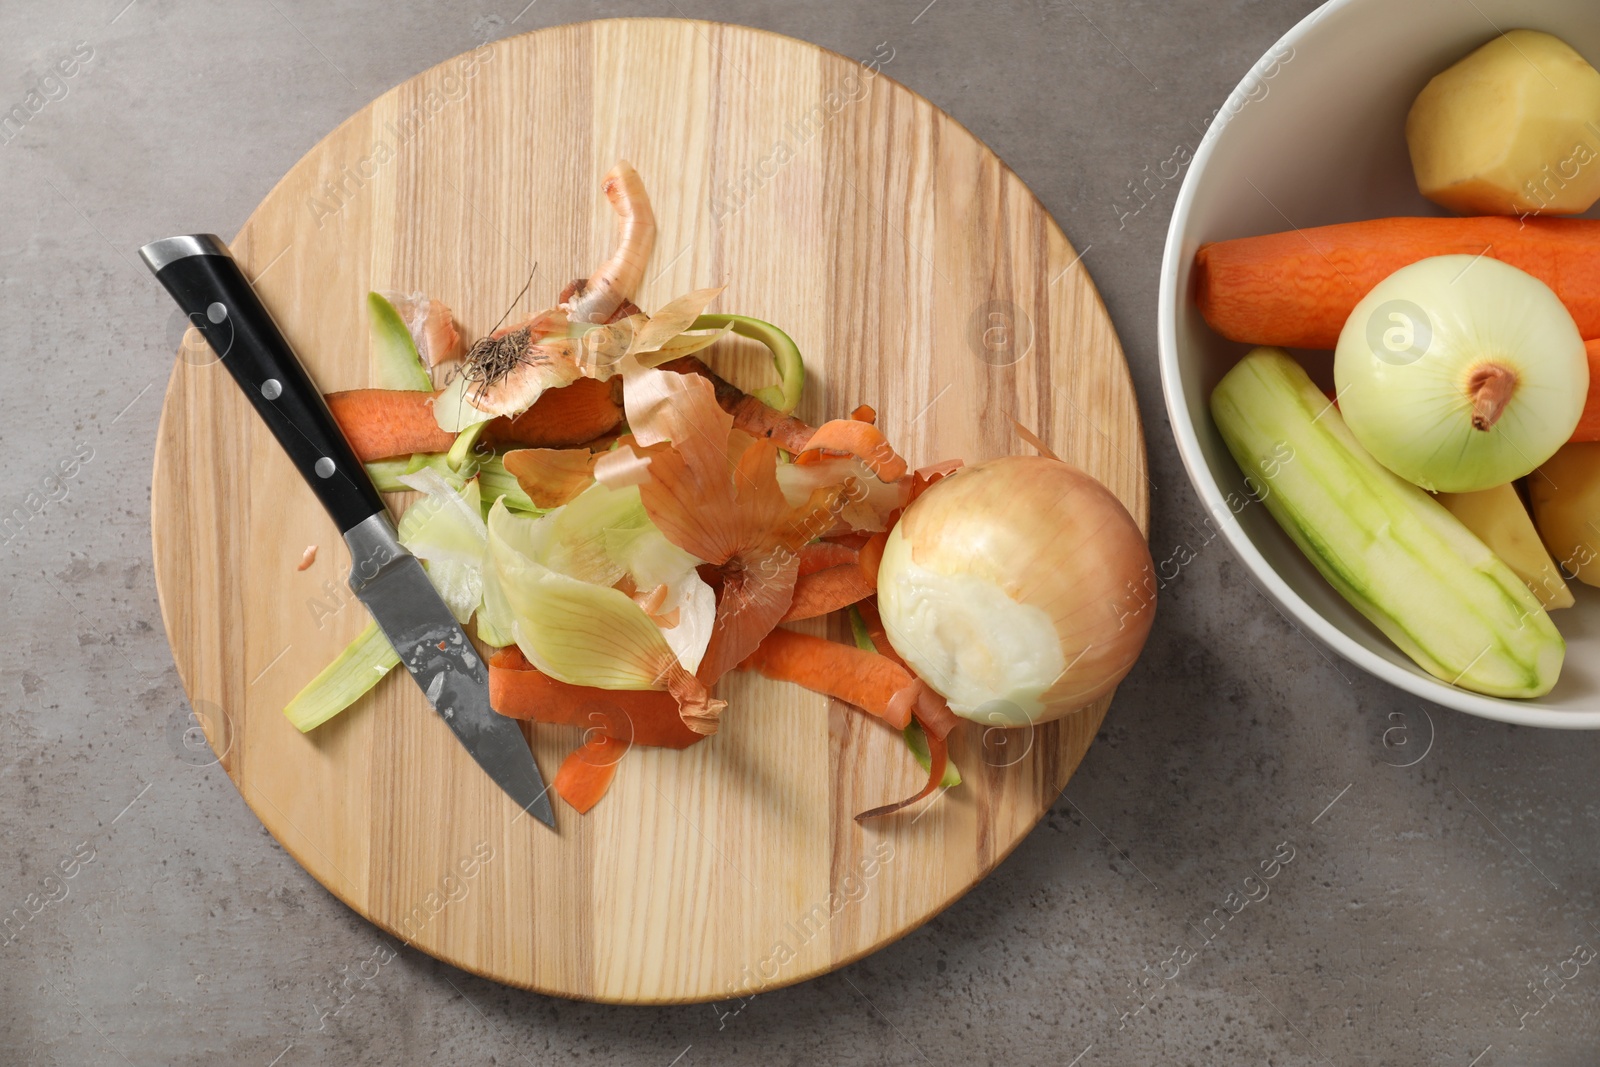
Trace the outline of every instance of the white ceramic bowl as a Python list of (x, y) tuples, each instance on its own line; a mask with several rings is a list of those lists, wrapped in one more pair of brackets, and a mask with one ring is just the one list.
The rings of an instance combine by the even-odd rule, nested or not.
[[(1309, 634), (1378, 678), (1430, 701), (1487, 718), (1546, 727), (1600, 729), (1600, 591), (1572, 582), (1578, 605), (1553, 615), (1568, 645), (1558, 686), (1545, 698), (1524, 701), (1484, 697), (1444, 683), (1418, 668), (1323, 581), (1262, 505), (1251, 503), (1234, 516), (1226, 494), (1245, 496), (1242, 475), (1212, 423), (1206, 404), (1212, 387), (1249, 346), (1229, 342), (1207, 328), (1194, 302), (1191, 276), (1194, 253), (1203, 242), (1375, 217), (1446, 214), (1416, 192), (1403, 135), (1404, 119), (1412, 101), (1430, 77), (1502, 30), (1530, 27), (1555, 34), (1600, 65), (1600, 8), (1588, 0), (1332, 0), (1287, 33), (1247, 75), (1212, 122), (1195, 154), (1174, 209), (1161, 276), (1159, 330), (1161, 371), (1169, 415), (1181, 457), (1206, 509), (1260, 586)], [(1298, 353), (1320, 382), (1331, 383), (1331, 354)], [(1289, 664), (1261, 664), (1263, 670), (1295, 669)]]

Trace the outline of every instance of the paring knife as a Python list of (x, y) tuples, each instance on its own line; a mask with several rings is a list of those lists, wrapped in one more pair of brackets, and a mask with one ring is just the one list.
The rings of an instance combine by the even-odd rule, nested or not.
[(141, 247), (140, 255), (210, 345), (340, 529), (352, 556), (350, 587), (376, 620), (418, 686), (476, 761), (521, 809), (553, 828), (555, 822), (544, 782), (518, 724), (490, 709), (487, 668), (429, 580), (421, 564), (399, 541), (382, 499), (329, 412), (322, 397), (223, 242), (216, 235), (200, 234), (166, 238)]

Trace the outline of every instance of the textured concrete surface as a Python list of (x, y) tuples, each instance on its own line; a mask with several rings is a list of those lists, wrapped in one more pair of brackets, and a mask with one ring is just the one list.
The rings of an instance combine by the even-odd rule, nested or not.
[[(281, 0), (219, 6), (187, 0), (69, 0), (7, 4), (0, 19), (0, 109), (40, 91), (44, 105), (0, 151), (0, 284), (7, 321), (0, 505), (40, 510), (0, 545), (0, 916), (18, 916), (0, 936), (0, 1063), (9, 1064), (412, 1063), (795, 1064), (1590, 1064), (1600, 1040), (1595, 769), (1600, 739), (1504, 727), (1421, 705), (1315, 650), (1255, 589), (1223, 543), (1204, 543), (1198, 507), (1169, 440), (1155, 360), (1156, 277), (1173, 184), (1135, 214), (1128, 187), (1189, 146), (1242, 71), (1312, 5), (1309, 0), (1046, 0), (1000, 5), (963, 0), (738, 4), (728, 0), (431, 4)], [(1128, 347), (1150, 444), (1156, 558), (1187, 544), (1195, 556), (1164, 593), (1154, 637), (1080, 772), (1039, 828), (995, 875), (925, 929), (840, 973), (738, 1005), (623, 1010), (547, 999), (492, 985), (407, 950), (343, 1004), (338, 983), (379, 948), (379, 933), (321, 889), (265, 834), (221, 771), (184, 758), (185, 709), (158, 615), (147, 540), (150, 455), (172, 344), (167, 300), (133, 259), (142, 240), (196, 228), (231, 234), (282, 172), (342, 118), (387, 87), (484, 39), (560, 22), (616, 14), (689, 15), (762, 25), (865, 59), (887, 43), (890, 74), (957, 116), (1022, 174), (1085, 254)], [(43, 79), (77, 48), (72, 76)]]

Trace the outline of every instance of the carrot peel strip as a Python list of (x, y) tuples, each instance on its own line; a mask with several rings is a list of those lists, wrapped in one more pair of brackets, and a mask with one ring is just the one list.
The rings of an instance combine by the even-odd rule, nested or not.
[(780, 621), (792, 621), (820, 616), (850, 605), (872, 595), (876, 589), (875, 581), (868, 581), (864, 568), (854, 562), (846, 562), (803, 576), (796, 581), (790, 606)]
[(837, 532), (831, 532), (824, 535), (823, 542), (830, 544), (841, 545), (859, 551), (873, 535), (869, 532), (852, 530), (845, 530)]
[[(946, 738), (963, 720), (950, 709), (945, 699), (919, 679), (920, 688), (916, 700), (916, 717), (930, 737)], [(880, 654), (905, 668), (904, 661), (890, 644), (874, 599), (865, 599), (854, 606), (862, 620), (869, 638)]]
[(870, 537), (858, 554), (857, 563), (864, 579), (871, 590), (876, 591), (878, 574), (888, 538), (888, 532), (879, 532)]
[(828, 454), (847, 454), (857, 458), (883, 482), (896, 482), (907, 472), (908, 464), (893, 449), (882, 432), (871, 422), (852, 419), (831, 420), (819, 426), (807, 443), (805, 450), (796, 456), (796, 462), (803, 464), (819, 462)]
[(489, 683), (491, 706), (502, 715), (547, 724), (577, 726), (634, 744), (681, 749), (697, 743), (705, 736), (688, 728), (680, 717), (677, 700), (669, 693), (656, 690), (610, 690), (572, 685), (553, 678), (535, 669), (515, 645), (494, 652), (489, 661)]
[(888, 641), (885, 628), (875, 600), (858, 603), (856, 608), (863, 620), (872, 643), (879, 653), (904, 666), (904, 662)]
[[(447, 451), (457, 438), (455, 433), (440, 429), (432, 407), (439, 394), (420, 390), (356, 389), (327, 393), (324, 399), (333, 417), (363, 463), (415, 454)], [(525, 412), (513, 419), (498, 418), (490, 422), (485, 431), (492, 443), (548, 448), (581, 445), (616, 428), (622, 419), (622, 409), (613, 398), (610, 383), (582, 379), (566, 387), (548, 391)]]
[(529, 408), (513, 418), (499, 418), (490, 423), (486, 433), (495, 444), (556, 448), (584, 444), (617, 428), (623, 419), (623, 410), (616, 397), (613, 383), (590, 378), (580, 378), (563, 387), (546, 389)]
[(895, 700), (901, 692), (914, 689), (919, 683), (903, 666), (881, 655), (817, 637), (779, 628), (772, 631), (740, 666), (775, 680), (792, 681), (811, 690), (842, 699), (902, 730), (911, 721), (912, 700)]
[(442, 452), (450, 448), (457, 435), (439, 428), (433, 412), (434, 393), (418, 390), (355, 389), (326, 394), (324, 399), (339, 428), (363, 463), (421, 452)]
[(919, 693), (915, 715), (927, 734), (945, 739), (963, 720), (950, 709), (946, 700), (929, 686), (925, 684)]
[(859, 546), (835, 541), (819, 541), (803, 546), (799, 551), (799, 564), (798, 577), (803, 578), (811, 574), (837, 566), (857, 562)]
[(553, 789), (559, 796), (581, 814), (586, 813), (602, 798), (610, 786), (618, 763), (629, 747), (626, 742), (604, 735), (593, 735), (564, 760), (553, 781)]
[[(871, 809), (856, 816), (858, 822), (889, 815), (918, 802), (933, 792), (942, 781), (948, 760), (948, 736), (962, 720), (950, 709), (946, 700), (919, 678), (915, 682), (913, 716), (923, 730), (929, 747), (930, 773), (927, 782), (919, 792), (901, 801)], [(889, 643), (875, 601), (868, 599), (855, 606), (870, 639), (881, 655), (903, 665), (903, 661)]]
[[(917, 713), (916, 720), (922, 725), (927, 739), (930, 761), (929, 778), (920, 791), (910, 797), (857, 814), (855, 818), (858, 823), (893, 814), (922, 800), (934, 792), (942, 781), (948, 761), (948, 735), (939, 733), (931, 727)], [(919, 686), (925, 687), (925, 683), (918, 682)]]

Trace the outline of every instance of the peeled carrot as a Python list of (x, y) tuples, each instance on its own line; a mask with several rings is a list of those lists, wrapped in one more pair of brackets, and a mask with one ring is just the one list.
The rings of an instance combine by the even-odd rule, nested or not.
[(550, 724), (579, 726), (625, 742), (656, 747), (683, 749), (705, 738), (683, 724), (675, 698), (667, 692), (609, 690), (571, 685), (557, 680), (533, 668), (515, 645), (496, 651), (489, 659), (489, 682), (491, 706), (502, 715)]
[(456, 434), (439, 429), (433, 413), (432, 402), (436, 394), (419, 390), (356, 389), (326, 394), (325, 399), (331, 413), (360, 460), (366, 462), (410, 455), (417, 452), (437, 452), (449, 450)]
[(1584, 337), (1600, 338), (1600, 219), (1478, 217), (1474, 218), (1384, 218), (1204, 244), (1195, 255), (1196, 299), (1207, 322), (1226, 338), (1244, 343), (1322, 349), (1334, 349), (1346, 320), (1362, 297), (1396, 269), (1425, 258), (1445, 254), (1490, 255), (1541, 279), (1563, 300)]
[(620, 385), (620, 377), (605, 382), (589, 378), (580, 378), (563, 387), (545, 391), (532, 406), (514, 419), (496, 419), (485, 432), (491, 442), (498, 445), (518, 445), (526, 447), (562, 448), (584, 444), (616, 428), (623, 420), (623, 410), (614, 383)]
[(591, 735), (585, 743), (568, 755), (557, 772), (552, 784), (554, 791), (580, 814), (586, 813), (603, 797), (613, 779), (617, 764), (629, 748), (626, 742), (605, 735)]
[(773, 679), (794, 682), (807, 688), (846, 701), (902, 730), (910, 722), (912, 701), (906, 695), (917, 685), (916, 680), (903, 666), (883, 656), (825, 639), (780, 628), (771, 631), (752, 655), (739, 666)]
[(875, 582), (868, 581), (863, 568), (855, 560), (816, 571), (797, 579), (790, 607), (780, 621), (791, 621), (817, 617), (848, 606), (874, 594), (876, 590)]
[(1589, 389), (1584, 409), (1571, 440), (1579, 442), (1600, 441), (1600, 340), (1592, 340), (1585, 343), (1589, 370)]

